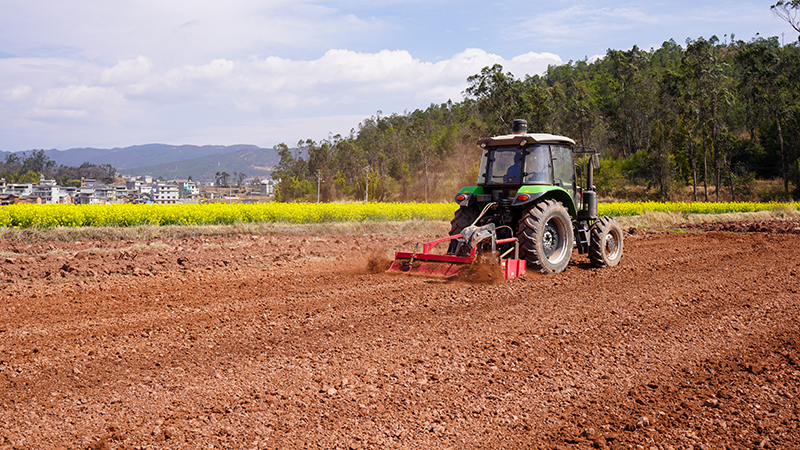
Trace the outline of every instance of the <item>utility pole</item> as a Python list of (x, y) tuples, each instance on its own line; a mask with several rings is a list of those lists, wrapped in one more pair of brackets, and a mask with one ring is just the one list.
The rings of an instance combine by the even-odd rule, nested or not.
[(365, 203), (368, 203), (368, 193), (369, 175), (369, 171), (371, 168), (368, 164), (364, 169), (366, 173), (365, 186)]

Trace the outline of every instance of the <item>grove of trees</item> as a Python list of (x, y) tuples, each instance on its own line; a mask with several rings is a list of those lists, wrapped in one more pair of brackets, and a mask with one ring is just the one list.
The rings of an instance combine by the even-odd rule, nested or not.
[[(800, 198), (800, 46), (797, 41), (783, 45), (777, 37), (759, 37), (744, 41), (725, 35), (722, 41), (718, 37), (690, 39), (683, 46), (670, 39), (657, 49), (610, 50), (598, 61), (583, 60), (549, 67), (545, 74), (516, 78), (497, 64), (469, 77), (462, 102), (449, 102), (401, 114), (378, 114), (366, 119), (347, 136), (335, 135), (318, 142), (303, 139), (293, 149), (283, 143), (275, 147), (281, 159), (272, 176), (280, 181), (276, 196), (279, 201), (316, 201), (318, 187), (321, 201), (363, 200), (368, 189), (370, 201), (449, 201), (462, 186), (475, 184), (480, 153), (475, 141), (482, 137), (508, 133), (513, 118), (527, 119), (529, 131), (571, 136), (578, 144), (600, 149), (603, 157), (596, 181), (600, 196), (631, 199), (721, 201), (750, 199), (757, 179), (780, 179), (779, 187), (759, 200)], [(789, 12), (797, 11), (793, 1), (785, 2)]]
[(4, 161), (0, 163), (0, 177), (5, 178), (8, 183), (38, 183), (41, 176), (56, 180), (61, 186), (80, 186), (82, 178), (93, 179), (108, 184), (113, 183), (117, 170), (109, 164), (96, 165), (91, 163), (85, 162), (78, 167), (58, 165), (45, 154), (45, 150), (34, 150), (29, 153), (25, 151), (21, 154), (11, 153), (7, 154)]

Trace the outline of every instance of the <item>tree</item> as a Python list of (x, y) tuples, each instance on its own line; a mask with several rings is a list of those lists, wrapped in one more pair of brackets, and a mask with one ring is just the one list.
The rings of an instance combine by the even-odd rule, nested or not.
[(300, 154), (300, 150), (297, 150), (296, 157), (285, 143), (281, 143), (273, 146), (281, 159), (272, 172), (272, 179), (281, 181), (276, 187), (275, 199), (280, 202), (291, 202), (301, 200), (308, 195), (313, 189), (311, 182), (307, 176), (307, 163)]
[(475, 99), (480, 113), (488, 126), (486, 132), (493, 134), (505, 134), (510, 131), (513, 120), (519, 118), (525, 118), (528, 122), (531, 130), (543, 132), (550, 131), (551, 125), (551, 114), (548, 90), (540, 84), (541, 80), (537, 77), (528, 77), (524, 82), (516, 79), (510, 72), (503, 73), (503, 68), (500, 64), (496, 64), (491, 67), (484, 67), (479, 74), (471, 76), (467, 79), (469, 86), (464, 93)]
[(729, 95), (725, 70), (726, 65), (718, 56), (713, 43), (716, 39), (706, 40), (702, 38), (689, 42), (681, 64), (681, 68), (683, 75), (683, 86), (685, 90), (684, 100), (689, 106), (691, 113), (688, 117), (696, 121), (694, 128), (698, 131), (703, 152), (703, 176), (705, 201), (708, 201), (708, 155), (712, 151), (716, 189), (716, 200), (719, 201), (721, 175), (720, 170), (721, 153), (718, 144), (718, 138), (723, 129), (723, 109), (726, 104), (725, 97)]
[(306, 178), (307, 163), (298, 152), (297, 156), (293, 155), (291, 150), (285, 143), (281, 143), (274, 146), (274, 148), (280, 158), (279, 162), (274, 169), (272, 173), (272, 179), (287, 179), (293, 177), (295, 177), (299, 179)]
[(800, 17), (798, 17), (798, 13), (800, 13), (800, 0), (779, 0), (776, 4), (771, 6), (772, 11), (780, 18), (788, 23), (800, 34)]
[(665, 201), (669, 200), (669, 187), (672, 175), (674, 165), (669, 156), (672, 143), (670, 139), (671, 131), (665, 123), (659, 120), (654, 124), (653, 135), (650, 145), (649, 163), (650, 173), (650, 178), (657, 180), (661, 199)]
[(30, 156), (25, 157), (25, 153), (22, 154), (24, 158), (22, 164), (23, 166), (22, 171), (30, 171), (42, 174), (46, 173), (55, 166), (55, 162), (51, 160), (45, 153), (44, 150), (34, 150)]
[(14, 164), (21, 164), (20, 156), (15, 153), (10, 153), (5, 156), (5, 164), (9, 165)]
[(781, 121), (784, 114), (785, 102), (790, 96), (784, 92), (790, 83), (788, 77), (795, 75), (788, 71), (786, 61), (783, 57), (786, 50), (780, 47), (776, 38), (765, 39), (759, 38), (747, 44), (742, 43), (742, 49), (736, 56), (736, 61), (739, 66), (741, 73), (739, 88), (754, 104), (762, 102), (767, 106), (777, 133), (781, 164), (781, 175), (784, 183), (784, 193), (786, 201), (791, 201), (788, 184), (789, 180), (788, 164)]
[(599, 108), (607, 125), (609, 142), (617, 153), (626, 158), (649, 147), (651, 126), (655, 113), (655, 95), (658, 91), (655, 79), (648, 65), (651, 56), (634, 45), (630, 51), (607, 50), (606, 58), (599, 63), (603, 72), (599, 77), (598, 86), (600, 101)]
[(324, 202), (332, 200), (335, 194), (334, 192), (335, 184), (330, 182), (326, 182), (327, 179), (333, 181), (336, 174), (336, 164), (335, 157), (338, 150), (338, 146), (342, 141), (342, 136), (338, 134), (322, 141), (319, 145), (310, 140), (307, 143), (309, 174), (318, 188), (320, 200)]

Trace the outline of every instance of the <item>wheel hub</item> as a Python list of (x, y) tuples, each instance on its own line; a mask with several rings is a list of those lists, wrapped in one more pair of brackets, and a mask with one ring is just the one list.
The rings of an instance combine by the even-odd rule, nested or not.
[(618, 247), (617, 240), (613, 233), (608, 233), (605, 238), (604, 244), (604, 250), (607, 255), (612, 259), (616, 257), (616, 252), (618, 251)]
[(548, 223), (545, 229), (543, 234), (542, 241), (546, 257), (549, 258), (554, 254), (558, 247), (559, 238), (557, 230), (552, 225)]

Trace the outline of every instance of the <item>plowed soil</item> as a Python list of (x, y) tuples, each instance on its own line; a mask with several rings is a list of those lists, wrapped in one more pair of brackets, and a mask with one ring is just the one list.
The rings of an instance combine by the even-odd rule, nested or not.
[(800, 448), (800, 235), (781, 225), (758, 230), (662, 232), (627, 231), (623, 261), (615, 268), (595, 269), (577, 252), (565, 273), (547, 276), (535, 273), (504, 282), (445, 281), (382, 273), (393, 250), (408, 250), (434, 235), (388, 235), (316, 237), (246, 236), (219, 238), (161, 239), (145, 242), (84, 242), (28, 244), (0, 240), (0, 448), (130, 449), (215, 448), (269, 449), (320, 448), (426, 448), (705, 449)]

